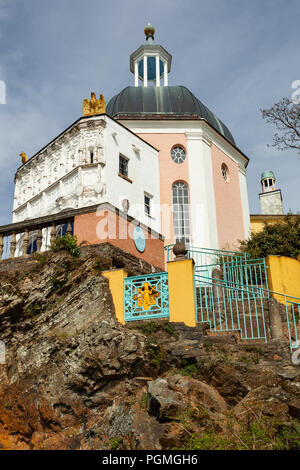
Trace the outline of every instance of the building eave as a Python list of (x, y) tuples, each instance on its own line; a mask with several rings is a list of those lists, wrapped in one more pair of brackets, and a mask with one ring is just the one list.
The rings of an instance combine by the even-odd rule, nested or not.
[(115, 119), (124, 121), (128, 120), (129, 121), (181, 121), (197, 121), (204, 122), (212, 131), (217, 133), (219, 137), (223, 139), (245, 159), (245, 168), (247, 168), (250, 161), (250, 158), (228, 139), (206, 120), (202, 118), (195, 114), (194, 115), (188, 114), (184, 115), (168, 114), (162, 114), (118, 114)]
[(82, 116), (70, 125), (63, 131), (57, 136), (48, 143), (31, 157), (29, 158), (27, 162), (19, 167), (18, 168), (15, 174), (15, 179), (21, 169), (25, 168), (36, 158), (49, 147), (52, 145), (65, 134), (81, 122), (90, 121), (96, 118), (106, 117), (106, 118), (110, 119), (120, 126), (133, 135), (138, 139), (153, 149), (158, 152), (158, 149), (126, 127), (116, 119), (112, 117), (106, 113), (100, 113), (102, 114), (97, 114), (90, 116)]

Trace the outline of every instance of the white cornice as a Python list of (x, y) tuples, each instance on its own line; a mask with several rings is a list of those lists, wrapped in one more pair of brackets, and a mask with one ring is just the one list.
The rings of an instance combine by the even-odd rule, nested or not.
[(201, 139), (210, 145), (214, 144), (223, 152), (236, 163), (242, 165), (240, 166), (246, 168), (249, 160), (240, 150), (228, 141), (213, 128), (203, 119), (187, 120), (172, 120), (168, 119), (162, 120), (145, 120), (140, 119), (138, 120), (120, 120), (121, 123), (129, 128), (134, 132), (138, 134), (141, 133), (148, 134), (170, 134), (175, 133), (192, 134), (198, 133)]
[(88, 128), (92, 120), (93, 124), (93, 127), (101, 127), (105, 129), (106, 123), (102, 116), (98, 116), (94, 117), (83, 117), (78, 121), (74, 123), (67, 129), (65, 131), (55, 138), (42, 149), (32, 157), (23, 165), (16, 171), (15, 177), (22, 175), (24, 173), (39, 161), (39, 159), (44, 157), (48, 154), (52, 153), (60, 149), (64, 143), (79, 133), (82, 128)]
[(213, 145), (212, 144), (212, 141), (208, 136), (206, 133), (201, 130), (200, 132), (186, 132), (187, 141), (188, 140), (201, 140), (207, 144), (209, 146)]

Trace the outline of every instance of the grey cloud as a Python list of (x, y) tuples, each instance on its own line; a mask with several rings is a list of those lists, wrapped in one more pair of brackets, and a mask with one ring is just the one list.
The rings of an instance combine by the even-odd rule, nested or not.
[(174, 56), (170, 84), (184, 84), (229, 126), (239, 147), (251, 158), (248, 173), (248, 187), (251, 212), (259, 212), (258, 198), (260, 173), (265, 169), (273, 169), (283, 192), (285, 210), (291, 209), (296, 212), (299, 208), (299, 181), (300, 157), (294, 152), (279, 152), (266, 146), (272, 141), (272, 128), (261, 119), (259, 108), (270, 106), (281, 97), (291, 95), (291, 82), (300, 78), (299, 61), (297, 57), (299, 5), (298, 0), (263, 0), (244, 1), (236, 0), (154, 0), (150, 2), (145, 0), (91, 0), (84, 2), (80, 0), (0, 0), (0, 79), (5, 80), (7, 87), (7, 105), (0, 105), (0, 224), (10, 223), (14, 173), (20, 162), (18, 155), (22, 149), (31, 156), (81, 115), (82, 100), (93, 91), (104, 94), (107, 99), (134, 81), (129, 71), (129, 54), (144, 42), (143, 27), (149, 20), (156, 26), (156, 40)]

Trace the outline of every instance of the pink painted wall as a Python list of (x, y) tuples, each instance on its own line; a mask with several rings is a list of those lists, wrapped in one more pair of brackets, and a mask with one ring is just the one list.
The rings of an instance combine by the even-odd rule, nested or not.
[(174, 134), (153, 134), (143, 133), (138, 135), (159, 150), (160, 187), (161, 206), (166, 205), (166, 207), (161, 207), (165, 215), (162, 219), (162, 232), (165, 237), (165, 245), (167, 245), (174, 242), (173, 227), (173, 219), (172, 214), (167, 208), (172, 207), (172, 187), (173, 183), (179, 180), (184, 181), (189, 185), (188, 154), (185, 161), (179, 164), (174, 162), (171, 157), (171, 149), (178, 144), (182, 146), (186, 151), (187, 155), (187, 148), (186, 135), (182, 133)]
[[(213, 143), (211, 147), (215, 196), (217, 222), (219, 245), (219, 249), (236, 249), (239, 245), (238, 240), (245, 239), (245, 233), (243, 219), (243, 214), (239, 178), (238, 165), (234, 162)], [(222, 174), (221, 167), (224, 162), (229, 170), (229, 182), (225, 181)]]
[(163, 270), (165, 266), (164, 259), (164, 241), (157, 237), (148, 230), (141, 228), (144, 232), (146, 240), (146, 250), (141, 254), (136, 248), (133, 238), (134, 224), (114, 213), (108, 210), (88, 213), (75, 216), (74, 221), (74, 234), (77, 237), (78, 243), (84, 242), (85, 245), (99, 244), (107, 242)]

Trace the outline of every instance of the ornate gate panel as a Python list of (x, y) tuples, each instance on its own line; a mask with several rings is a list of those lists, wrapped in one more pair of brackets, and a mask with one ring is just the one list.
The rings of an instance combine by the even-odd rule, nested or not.
[(140, 276), (125, 278), (125, 290), (124, 294), (125, 300), (125, 321), (129, 321), (160, 318), (169, 318), (169, 301), (168, 278), (168, 273), (163, 272)]

